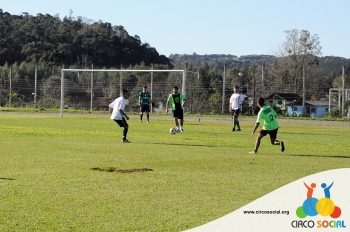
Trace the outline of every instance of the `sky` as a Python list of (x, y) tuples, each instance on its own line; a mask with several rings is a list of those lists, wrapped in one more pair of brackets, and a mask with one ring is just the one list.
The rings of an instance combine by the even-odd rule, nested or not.
[(286, 38), (285, 31), (293, 29), (307, 29), (312, 35), (317, 34), (320, 41), (322, 56), (338, 56), (350, 58), (350, 32), (348, 23), (350, 4), (350, 0), (98, 0), (0, 0), (0, 8), (5, 12), (18, 15), (25, 11), (31, 15), (43, 14), (58, 15), (62, 18), (69, 15), (71, 10), (73, 18), (80, 16), (90, 20), (108, 22), (114, 25), (122, 25), (131, 36), (138, 35), (143, 43), (148, 43), (161, 54), (167, 56), (171, 54), (229, 54), (238, 56), (255, 54), (260, 55), (278, 55)]

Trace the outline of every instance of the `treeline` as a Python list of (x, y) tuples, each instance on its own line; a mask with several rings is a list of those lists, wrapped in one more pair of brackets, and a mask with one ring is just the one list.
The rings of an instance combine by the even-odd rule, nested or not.
[(52, 16), (48, 14), (38, 14), (34, 16), (24, 13), (21, 15), (12, 15), (0, 9), (0, 65), (18, 63), (25, 61), (29, 62), (33, 61), (53, 65), (78, 65), (82, 67), (86, 67), (91, 65), (107, 67), (116, 67), (133, 65), (141, 63), (148, 64), (169, 64), (169, 59), (163, 55), (159, 55), (155, 48), (151, 47), (148, 43), (142, 43), (139, 36), (130, 36), (123, 26), (114, 26), (106, 22), (91, 22), (80, 17), (65, 17), (61, 20), (58, 15)]
[(222, 54), (209, 54), (201, 55), (194, 53), (190, 55), (176, 54), (172, 54), (168, 57), (171, 59), (172, 63), (176, 64), (186, 62), (194, 66), (198, 66), (204, 63), (206, 63), (211, 66), (221, 66), (223, 67), (225, 63), (228, 68), (241, 68), (247, 66), (259, 65), (264, 64), (272, 63), (276, 56), (268, 55), (244, 55), (239, 57), (234, 55), (226, 54), (228, 55)]
[[(297, 78), (293, 79), (289, 63), (290, 56), (279, 57), (268, 55), (251, 55), (239, 56), (221, 54), (199, 55), (195, 54), (189, 55), (171, 54), (169, 57), (175, 65), (187, 63), (190, 68), (202, 70), (205, 65), (209, 66), (213, 70), (221, 70), (222, 76), (224, 67), (226, 68), (226, 79), (228, 86), (232, 83), (239, 85), (252, 97), (255, 85), (255, 94), (265, 96), (275, 92), (284, 93), (295, 93), (301, 95), (303, 86), (302, 79), (302, 74), (298, 74)], [(306, 100), (328, 100), (328, 92), (330, 88), (342, 88), (342, 69), (343, 65), (345, 69), (345, 88), (350, 88), (350, 60), (342, 57), (328, 56), (324, 57), (316, 57), (312, 58), (317, 62), (312, 66), (310, 66), (305, 69)], [(232, 91), (232, 86), (229, 86), (228, 92)], [(216, 81), (222, 83), (222, 78)], [(238, 73), (244, 74), (239, 78)], [(221, 87), (218, 91), (222, 91)]]

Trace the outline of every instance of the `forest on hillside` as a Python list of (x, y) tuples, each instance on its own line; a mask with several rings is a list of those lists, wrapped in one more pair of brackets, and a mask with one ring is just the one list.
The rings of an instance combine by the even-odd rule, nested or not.
[(156, 63), (157, 64), (169, 64), (168, 58), (163, 55), (159, 55), (156, 49), (152, 47), (147, 43), (142, 43), (139, 36), (130, 36), (123, 26), (117, 25), (112, 25), (106, 22), (91, 22), (81, 17), (65, 17), (61, 20), (58, 15), (54, 16), (47, 14), (40, 14), (33, 16), (23, 12), (22, 15), (12, 15), (0, 9), (0, 65), (34, 61), (40, 63), (44, 63), (52, 65), (76, 65), (89, 67), (92, 63), (96, 66), (111, 67), (116, 67), (134, 65), (143, 62), (146, 64)]
[[(34, 16), (24, 13), (20, 15), (12, 15), (0, 9), (0, 106), (32, 106), (42, 108), (58, 108), (60, 103), (61, 68), (128, 69), (183, 69), (187, 69), (186, 93), (188, 98), (187, 111), (194, 113), (222, 113), (222, 98), (225, 106), (224, 113), (228, 113), (228, 101), (234, 85), (239, 85), (244, 93), (249, 97), (266, 96), (273, 93), (295, 93), (301, 95), (305, 90), (305, 100), (328, 101), (329, 88), (341, 88), (342, 67), (345, 67), (345, 88), (350, 88), (350, 59), (328, 56), (322, 58), (318, 38), (305, 31), (291, 30), (287, 36), (286, 41), (302, 47), (305, 53), (298, 53), (288, 48), (285, 55), (252, 55), (238, 56), (227, 54), (173, 54), (168, 57), (161, 55), (147, 43), (142, 43), (139, 35), (131, 36), (123, 26), (111, 24), (107, 22), (93, 22), (81, 17), (66, 16), (61, 20), (58, 15), (40, 14)], [(105, 110), (108, 102), (119, 95), (121, 87), (131, 91), (131, 110), (137, 110), (138, 93), (144, 85), (150, 85), (152, 80), (153, 101), (155, 109), (161, 110), (173, 85), (181, 85), (182, 78), (181, 73), (165, 73), (137, 72), (117, 73), (97, 72), (93, 74), (84, 72), (73, 72), (65, 74), (65, 102), (67, 108)], [(305, 74), (305, 89), (302, 79)]]

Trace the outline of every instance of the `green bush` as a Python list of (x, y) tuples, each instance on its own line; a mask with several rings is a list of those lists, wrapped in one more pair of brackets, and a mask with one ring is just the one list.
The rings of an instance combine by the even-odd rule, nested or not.
[(326, 113), (326, 117), (335, 118), (342, 118), (342, 112), (340, 108), (336, 108), (334, 109), (333, 109), (330, 111)]

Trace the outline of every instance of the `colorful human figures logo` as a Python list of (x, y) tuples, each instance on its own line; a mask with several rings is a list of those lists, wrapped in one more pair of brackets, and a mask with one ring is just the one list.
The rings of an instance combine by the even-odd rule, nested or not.
[(319, 214), (319, 215), (324, 216), (329, 216), (333, 218), (337, 218), (340, 217), (341, 213), (341, 209), (337, 206), (335, 204), (331, 199), (330, 189), (333, 185), (333, 181), (328, 187), (326, 183), (322, 183), (321, 186), (323, 189), (325, 197), (318, 199), (313, 197), (313, 191), (316, 187), (316, 183), (311, 183), (310, 187), (304, 181), (304, 184), (307, 189), (307, 199), (304, 201), (302, 206), (298, 207), (296, 211), (296, 215), (300, 218), (304, 218), (307, 216), (315, 216)]

